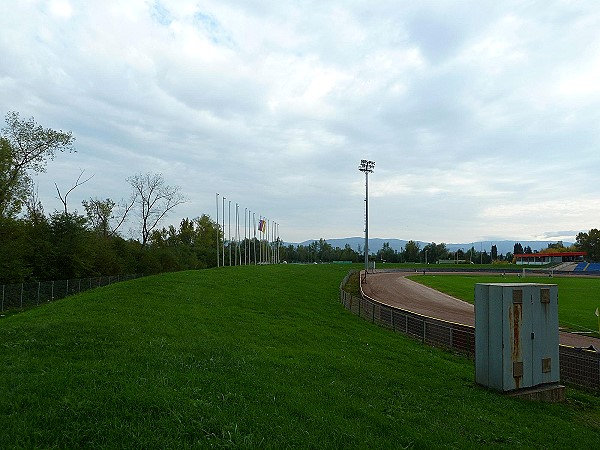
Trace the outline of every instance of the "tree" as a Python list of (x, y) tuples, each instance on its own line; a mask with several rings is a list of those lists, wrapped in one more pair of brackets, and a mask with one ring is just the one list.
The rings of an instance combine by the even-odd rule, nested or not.
[(427, 261), (433, 263), (437, 262), (441, 259), (447, 259), (449, 256), (447, 248), (445, 243), (437, 244), (433, 242), (426, 245), (421, 252), (425, 260), (425, 252), (427, 252)]
[(180, 204), (185, 202), (185, 198), (180, 192), (180, 186), (168, 186), (164, 180), (162, 174), (156, 174), (147, 173), (143, 174), (137, 174), (126, 179), (133, 189), (132, 198), (132, 203), (138, 207), (138, 211), (140, 222), (141, 241), (142, 247), (146, 246), (151, 234), (157, 227), (162, 219), (174, 208)]
[(596, 262), (600, 261), (600, 231), (597, 229), (591, 229), (588, 233), (582, 232), (578, 233), (576, 237), (576, 244), (575, 244), (579, 251), (583, 251), (587, 253), (587, 259), (590, 261)]
[(498, 258), (497, 246), (496, 245), (492, 245), (491, 250), (491, 259), (493, 260), (497, 260)]
[(411, 240), (406, 243), (404, 251), (404, 258), (406, 262), (419, 262), (419, 258), (420, 246), (417, 242)]
[(391, 247), (389, 242), (384, 242), (381, 249), (377, 252), (377, 258), (381, 260), (383, 262), (396, 262), (396, 253)]
[(53, 268), (54, 270), (52, 275), (54, 279), (77, 278), (88, 276), (92, 265), (93, 255), (92, 249), (90, 245), (89, 232), (85, 228), (85, 218), (75, 213), (66, 213), (57, 211), (50, 216), (50, 224), (51, 228), (54, 260)]
[(92, 231), (94, 231), (105, 238), (111, 237), (116, 235), (118, 230), (125, 221), (130, 210), (133, 206), (133, 201), (128, 203), (123, 201), (118, 205), (110, 198), (103, 200), (96, 198), (90, 198), (88, 201), (84, 200), (82, 204), (86, 212), (87, 221)]
[(81, 170), (80, 174), (77, 179), (73, 186), (63, 195), (61, 193), (59, 187), (55, 182), (55, 187), (57, 191), (59, 199), (63, 205), (63, 211), (66, 215), (68, 213), (67, 200), (69, 194), (78, 187), (84, 184), (88, 181), (92, 179), (94, 175), (82, 181), (81, 182), (81, 178), (85, 171)]
[(513, 249), (513, 254), (515, 255), (519, 254), (523, 254), (524, 253), (523, 249), (522, 244), (519, 243), (515, 243)]
[(6, 127), (1, 130), (0, 137), (0, 217), (12, 217), (20, 211), (26, 198), (32, 190), (32, 183), (28, 171), (39, 172), (45, 172), (47, 160), (53, 160), (57, 151), (74, 151), (73, 146), (74, 138), (71, 132), (56, 131), (49, 128), (44, 129), (41, 125), (37, 125), (34, 119), (21, 119), (18, 112), (9, 112), (6, 116)]
[(11, 175), (12, 165), (13, 164), (11, 155), (12, 151), (8, 141), (0, 137), (0, 217), (15, 217), (21, 210), (29, 195), (32, 190), (32, 182), (27, 173), (23, 171)]

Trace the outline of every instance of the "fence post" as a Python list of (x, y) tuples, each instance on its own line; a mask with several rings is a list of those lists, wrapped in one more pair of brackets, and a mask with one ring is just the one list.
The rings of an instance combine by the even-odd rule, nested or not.
[(21, 296), (20, 296), (21, 310), (23, 307), (23, 297), (24, 285), (25, 284), (21, 283)]
[(41, 282), (38, 282), (37, 299), (37, 305), (39, 305), (40, 299), (40, 292)]
[(52, 281), (51, 284), (51, 296), (50, 301), (53, 301), (54, 299), (54, 281)]
[(65, 297), (69, 295), (69, 281), (67, 278), (66, 283), (66, 290)]
[(5, 286), (3, 283), (2, 288), (2, 312), (4, 312), (4, 304), (5, 290)]

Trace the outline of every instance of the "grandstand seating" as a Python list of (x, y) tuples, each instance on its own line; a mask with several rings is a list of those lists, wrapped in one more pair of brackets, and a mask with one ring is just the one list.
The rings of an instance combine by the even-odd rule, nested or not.
[(586, 262), (581, 262), (577, 264), (577, 266), (573, 269), (577, 272), (584, 271), (586, 267), (589, 264)]
[(596, 271), (600, 272), (600, 263), (590, 263), (587, 268), (586, 271), (592, 271), (596, 272)]

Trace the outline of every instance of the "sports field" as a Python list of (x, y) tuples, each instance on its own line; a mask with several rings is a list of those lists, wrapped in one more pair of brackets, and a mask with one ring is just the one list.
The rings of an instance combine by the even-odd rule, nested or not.
[(362, 320), (341, 307), (338, 288), (349, 267), (330, 265), (282, 266), (239, 267), (165, 274), (108, 286), (0, 319), (0, 448), (142, 448), (146, 449), (227, 448), (595, 448), (600, 440), (600, 395), (569, 388), (565, 404), (540, 404), (506, 397), (474, 385), (473, 361), (431, 348)]
[(460, 299), (474, 303), (474, 287), (476, 283), (521, 282), (558, 284), (559, 300), (559, 325), (566, 330), (581, 332), (589, 332), (591, 336), (600, 337), (598, 326), (598, 318), (595, 314), (595, 310), (600, 307), (600, 277), (581, 277), (569, 276), (565, 277), (529, 276), (522, 278), (517, 278), (513, 275), (504, 277), (500, 275), (457, 275), (429, 274), (423, 277), (409, 277), (413, 280)]

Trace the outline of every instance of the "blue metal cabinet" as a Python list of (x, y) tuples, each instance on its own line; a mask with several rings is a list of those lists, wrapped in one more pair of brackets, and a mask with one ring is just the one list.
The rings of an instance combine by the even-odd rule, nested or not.
[(510, 391), (559, 382), (558, 289), (556, 285), (524, 283), (493, 283), (491, 284), (476, 284), (475, 289), (475, 337), (476, 383), (501, 391)]

